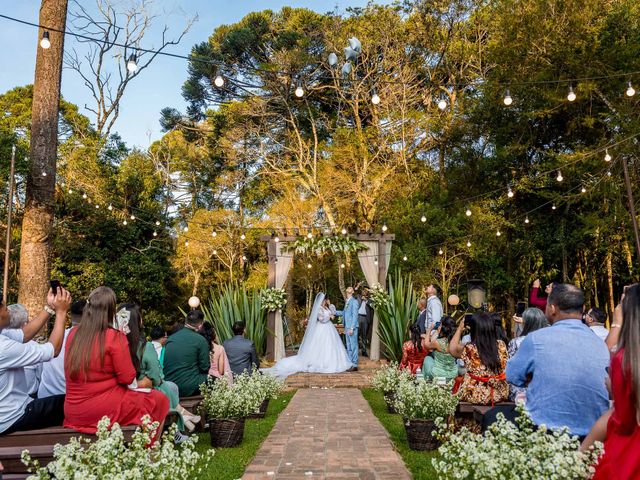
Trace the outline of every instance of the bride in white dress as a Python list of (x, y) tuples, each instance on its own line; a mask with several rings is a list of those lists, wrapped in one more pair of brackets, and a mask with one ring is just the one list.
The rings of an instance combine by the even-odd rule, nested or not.
[(264, 373), (283, 378), (298, 372), (323, 373), (339, 373), (348, 370), (352, 365), (348, 358), (346, 350), (334, 325), (331, 321), (333, 313), (324, 303), (325, 293), (319, 293), (316, 298), (309, 318), (307, 328), (297, 355), (279, 360), (274, 367), (262, 370)]

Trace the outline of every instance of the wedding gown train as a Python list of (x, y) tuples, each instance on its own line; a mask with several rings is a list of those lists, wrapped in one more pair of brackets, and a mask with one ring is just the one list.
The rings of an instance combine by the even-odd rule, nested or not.
[(329, 309), (322, 306), (325, 294), (319, 293), (316, 298), (301, 345), (297, 355), (284, 358), (278, 361), (274, 367), (262, 370), (264, 373), (283, 378), (298, 372), (319, 373), (341, 373), (353, 367), (347, 356), (347, 352), (337, 331), (330, 318), (332, 313)]

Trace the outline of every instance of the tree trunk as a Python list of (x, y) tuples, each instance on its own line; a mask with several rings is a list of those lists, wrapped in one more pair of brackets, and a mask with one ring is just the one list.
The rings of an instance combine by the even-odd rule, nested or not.
[[(39, 46), (44, 30), (38, 29), (36, 66), (32, 106), (32, 120), (30, 144), (30, 170), (27, 181), (25, 209), (22, 226), (22, 241), (20, 257), (20, 267), (19, 302), (25, 305), (32, 316), (41, 309), (46, 300), (51, 263), (51, 249), (54, 211), (59, 104), (64, 42), (64, 34), (49, 30), (50, 48), (44, 49)], [(68, 0), (42, 0), (39, 18), (39, 23), (53, 29), (64, 31), (66, 22)]]

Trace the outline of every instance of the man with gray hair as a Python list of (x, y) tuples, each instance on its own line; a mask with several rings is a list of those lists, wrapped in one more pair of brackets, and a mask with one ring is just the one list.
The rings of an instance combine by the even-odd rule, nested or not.
[[(21, 329), (28, 323), (29, 319), (28, 311), (24, 305), (20, 304), (12, 304), (7, 306), (7, 310), (9, 314), (9, 324), (7, 328), (11, 330), (16, 330)], [(28, 387), (28, 394), (33, 397), (37, 394), (39, 386), (42, 370), (42, 362), (24, 367), (24, 371)], [(36, 343), (33, 339), (27, 343)]]

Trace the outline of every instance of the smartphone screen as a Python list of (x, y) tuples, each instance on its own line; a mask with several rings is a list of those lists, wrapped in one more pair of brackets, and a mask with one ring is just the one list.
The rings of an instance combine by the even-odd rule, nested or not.
[(50, 283), (50, 287), (55, 296), (56, 293), (57, 295), (57, 289), (62, 286), (58, 280), (51, 280)]
[(526, 303), (524, 302), (518, 302), (517, 305), (516, 312), (516, 316), (521, 317), (523, 313), (526, 308)]

